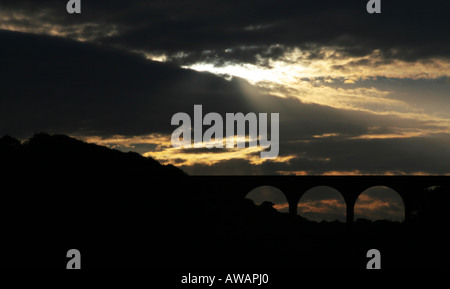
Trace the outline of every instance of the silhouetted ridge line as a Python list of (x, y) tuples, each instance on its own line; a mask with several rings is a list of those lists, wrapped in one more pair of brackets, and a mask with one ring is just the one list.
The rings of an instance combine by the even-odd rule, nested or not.
[[(1, 175), (0, 214), (2, 229), (0, 267), (28, 267), (31, 255), (40, 267), (60, 267), (67, 262), (66, 252), (74, 247), (82, 251), (82, 268), (203, 268), (258, 268), (262, 271), (281, 268), (365, 268), (367, 261), (366, 254), (369, 249), (376, 248), (382, 252), (382, 268), (448, 267), (448, 212), (450, 180), (447, 176), (187, 176), (175, 167), (162, 165), (150, 158), (146, 158), (136, 153), (125, 153), (65, 136), (39, 133), (23, 143), (9, 136), (0, 137), (0, 164), (7, 173)], [(408, 222), (400, 223), (357, 219), (349, 230), (348, 224), (339, 222), (312, 222), (298, 215), (294, 209), (291, 213), (282, 213), (276, 210), (273, 203), (265, 200), (259, 205), (245, 198), (250, 191), (262, 185), (281, 187), (293, 205), (289, 208), (298, 208), (299, 193), (307, 191), (310, 187), (324, 184), (340, 188), (340, 192), (353, 204), (358, 194), (374, 184), (392, 186), (408, 200), (409, 211), (415, 213)]]
[(126, 153), (117, 150), (86, 142), (64, 135), (42, 133), (38, 133), (22, 143), (18, 140), (9, 136), (3, 136), (0, 140), (0, 157), (3, 163), (11, 167), (32, 168), (40, 168), (61, 170), (86, 170), (127, 171), (145, 171), (153, 174), (174, 175), (186, 175), (182, 170), (170, 165), (163, 165), (152, 158), (148, 157), (144, 157), (137, 153), (133, 152)]

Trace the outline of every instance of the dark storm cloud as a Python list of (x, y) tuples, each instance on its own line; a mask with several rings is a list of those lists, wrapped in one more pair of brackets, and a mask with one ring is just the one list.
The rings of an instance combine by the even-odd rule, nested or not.
[[(40, 23), (58, 24), (70, 30), (74, 25), (78, 28), (67, 32), (67, 36), (76, 37), (77, 32), (82, 37), (100, 42), (124, 47), (128, 49), (164, 53), (179, 63), (188, 64), (202, 60), (220, 64), (224, 61), (260, 63), (261, 58), (278, 58), (284, 51), (294, 47), (299, 47), (313, 51), (310, 57), (320, 58), (325, 56), (315, 52), (316, 48), (323, 45), (337, 47), (347, 55), (360, 56), (370, 54), (374, 49), (379, 49), (382, 56), (387, 59), (414, 60), (431, 57), (449, 57), (449, 39), (445, 34), (449, 29), (447, 18), (449, 4), (445, 1), (421, 1), (417, 0), (383, 1), (381, 14), (373, 15), (366, 13), (366, 0), (335, 1), (331, 0), (309, 1), (288, 0), (284, 1), (214, 1), (210, 0), (180, 1), (82, 1), (82, 15), (70, 15), (65, 12), (65, 1), (50, 1), (2, 1), (0, 8), (24, 13), (38, 22), (16, 19), (8, 20), (13, 25), (19, 24), (31, 27)], [(279, 45), (276, 49), (268, 50), (273, 45)], [(181, 51), (185, 52), (182, 57), (177, 53)]]
[(323, 140), (296, 145), (292, 150), (306, 151), (312, 160), (329, 158), (329, 161), (311, 161), (307, 159), (291, 160), (291, 166), (293, 167), (310, 169), (318, 174), (328, 171), (351, 171), (360, 170), (367, 173), (381, 174), (387, 171), (411, 173), (420, 171), (438, 174), (450, 171), (450, 167), (445, 160), (450, 158), (450, 149), (448, 145), (450, 142), (448, 135), (441, 135), (443, 136), (394, 139), (360, 140)]
[(193, 105), (199, 103), (209, 103), (209, 108), (220, 111), (221, 107), (226, 109), (230, 103), (242, 109), (248, 108), (242, 97), (237, 85), (215, 76), (182, 69), (166, 64), (148, 61), (141, 57), (122, 51), (54, 38), (28, 35), (2, 31), (0, 37), (7, 45), (0, 47), (1, 107), (1, 134), (8, 133), (22, 136), (41, 130), (61, 132), (76, 132), (103, 135), (115, 134), (136, 135), (152, 132), (169, 132), (171, 116), (176, 112), (193, 110)]
[(297, 157), (287, 162), (265, 162), (257, 166), (252, 165), (245, 160), (238, 160), (216, 163), (213, 167), (202, 164), (181, 167), (189, 173), (196, 174), (273, 174), (283, 172), (290, 174), (297, 172), (302, 172), (319, 175), (324, 173), (337, 172), (344, 174), (358, 173), (363, 174), (383, 174), (387, 172), (393, 174), (411, 174), (415, 173), (446, 174), (450, 173), (450, 167), (447, 160), (450, 159), (450, 137), (446, 135), (439, 135), (431, 137), (424, 137), (396, 139), (361, 140), (332, 138), (316, 140), (305, 142), (285, 142), (280, 144), (280, 156), (293, 154)]
[[(97, 45), (65, 40), (58, 38), (2, 31), (0, 38), (9, 44), (0, 47), (0, 76), (3, 84), (0, 88), (2, 96), (0, 106), (2, 122), (0, 132), (23, 136), (42, 130), (69, 133), (77, 132), (81, 134), (106, 136), (114, 134), (131, 135), (139, 135), (154, 132), (167, 133), (174, 129), (169, 123), (173, 114), (180, 111), (189, 113), (192, 117), (194, 104), (203, 104), (204, 114), (211, 111), (223, 114), (230, 112), (282, 112), (280, 133), (288, 140), (296, 140), (303, 137), (309, 138), (313, 135), (333, 132), (353, 136), (367, 133), (370, 126), (384, 126), (395, 119), (376, 116), (365, 113), (345, 111), (313, 104), (303, 104), (296, 99), (282, 99), (262, 94), (244, 80), (238, 79), (227, 81), (211, 74), (182, 69), (168, 64), (149, 61), (139, 56), (119, 50)], [(415, 126), (422, 123), (413, 121), (411, 125)], [(401, 126), (401, 119), (397, 118), (396, 122)], [(255, 95), (248, 97), (248, 92)]]
[[(136, 55), (102, 46), (49, 37), (2, 31), (0, 37), (7, 45), (0, 46), (0, 135), (9, 134), (18, 137), (29, 137), (32, 133), (42, 131), (78, 135), (107, 137), (113, 135), (137, 136), (158, 133), (170, 135), (174, 128), (169, 122), (175, 112), (186, 112), (193, 116), (193, 104), (202, 104), (204, 112), (217, 112), (223, 115), (228, 112), (280, 112), (280, 156), (296, 156), (285, 163), (267, 162), (255, 166), (245, 159), (222, 161), (213, 166), (199, 165), (183, 167), (188, 173), (211, 174), (272, 174), (279, 171), (296, 171), (307, 170), (313, 173), (321, 173), (332, 170), (357, 170), (381, 173), (387, 170), (399, 170), (410, 172), (422, 170), (434, 173), (446, 173), (450, 171), (446, 160), (450, 159), (449, 138), (445, 135), (433, 137), (375, 140), (351, 139), (374, 131), (372, 127), (378, 127), (377, 133), (389, 133), (391, 123), (401, 128), (427, 127), (427, 123), (354, 111), (348, 111), (312, 104), (305, 104), (296, 99), (275, 97), (262, 94), (241, 78), (228, 81), (213, 75), (179, 68), (166, 63), (152, 62)], [(335, 134), (321, 139), (322, 134)]]

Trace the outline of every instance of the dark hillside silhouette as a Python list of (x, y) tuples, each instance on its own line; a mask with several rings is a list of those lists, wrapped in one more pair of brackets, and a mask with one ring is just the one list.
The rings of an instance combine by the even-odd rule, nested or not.
[[(160, 232), (171, 230), (174, 217), (167, 204), (172, 201), (172, 209), (177, 204), (165, 192), (170, 186), (175, 187), (183, 183), (177, 180), (187, 174), (172, 165), (165, 166), (152, 159), (131, 152), (127, 153), (88, 143), (63, 135), (53, 135), (39, 133), (23, 143), (7, 135), (0, 139), (0, 160), (3, 172), (1, 178), (2, 190), (0, 194), (3, 248), (16, 248), (5, 250), (0, 266), (22, 266), (29, 255), (37, 254), (44, 266), (53, 266), (58, 263), (51, 257), (58, 258), (64, 263), (65, 257), (63, 253), (72, 247), (90, 246), (90, 250), (97, 251), (89, 261), (102, 260), (103, 252), (118, 242), (130, 241), (137, 242), (150, 241), (156, 246), (162, 240)], [(108, 256), (98, 265), (122, 263), (112, 262)], [(138, 245), (129, 243), (129, 250)], [(42, 248), (35, 252), (31, 252), (32, 248)]]
[[(448, 266), (445, 245), (448, 241), (448, 219), (446, 207), (449, 200), (449, 189), (439, 187), (426, 192), (413, 220), (404, 224), (386, 221), (355, 220), (352, 232), (344, 222), (313, 222), (301, 217), (278, 212), (269, 201), (257, 206), (251, 200), (231, 198), (235, 192), (224, 192), (224, 184), (219, 183), (220, 179), (208, 177), (192, 177), (173, 166), (165, 166), (150, 158), (146, 158), (136, 153), (126, 153), (81, 141), (67, 136), (39, 133), (23, 143), (9, 136), (0, 137), (0, 163), (2, 167), (0, 200), (1, 240), (0, 267), (64, 267), (67, 261), (65, 255), (68, 250), (74, 248), (81, 250), (83, 267), (140, 267), (163, 268), (290, 268), (365, 268), (367, 250), (375, 247), (383, 253), (383, 267), (437, 267)], [(237, 189), (246, 184), (234, 183), (230, 187)]]
[(124, 153), (120, 151), (97, 145), (84, 142), (65, 135), (51, 135), (44, 133), (39, 133), (23, 143), (9, 136), (5, 136), (0, 139), (0, 149), (2, 158), (5, 158), (9, 165), (16, 165), (19, 163), (23, 168), (34, 169), (44, 168), (47, 169), (55, 169), (62, 167), (69, 169), (100, 170), (104, 171), (125, 170), (145, 170), (146, 172), (158, 174), (182, 175), (186, 173), (171, 165), (164, 166), (152, 158), (147, 158), (133, 152)]

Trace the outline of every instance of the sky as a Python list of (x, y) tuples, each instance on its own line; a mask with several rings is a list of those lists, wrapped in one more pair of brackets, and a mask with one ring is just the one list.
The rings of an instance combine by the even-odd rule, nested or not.
[[(250, 174), (315, 175), (404, 174), (450, 174), (450, 61), (448, 3), (444, 1), (382, 1), (382, 14), (367, 14), (365, 0), (264, 1), (222, 1), (216, 0), (170, 1), (82, 1), (82, 14), (67, 14), (65, 1), (1, 0), (0, 5), (0, 134), (25, 139), (37, 132), (63, 133), (91, 142), (126, 151), (132, 150), (156, 159), (162, 163), (176, 165), (191, 175)], [(175, 128), (170, 120), (177, 111), (192, 115), (195, 104), (202, 104), (204, 113), (279, 113), (280, 144), (278, 158), (260, 159), (261, 147), (240, 149), (172, 148), (171, 135)]]

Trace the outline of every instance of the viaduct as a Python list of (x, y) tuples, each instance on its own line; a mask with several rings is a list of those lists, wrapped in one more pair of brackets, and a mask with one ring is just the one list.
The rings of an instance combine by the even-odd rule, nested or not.
[(298, 203), (303, 194), (312, 188), (319, 186), (328, 186), (333, 188), (340, 192), (344, 199), (346, 204), (346, 223), (351, 226), (354, 221), (354, 205), (359, 195), (367, 189), (376, 186), (385, 186), (394, 190), (399, 194), (403, 201), (405, 209), (405, 223), (411, 219), (412, 212), (420, 208), (424, 197), (424, 193), (426, 189), (434, 186), (440, 186), (450, 190), (450, 176), (377, 176), (373, 175), (361, 176), (262, 176), (189, 176), (189, 182), (199, 190), (203, 191), (206, 194), (212, 194), (224, 200), (230, 201), (242, 199), (252, 190), (261, 186), (270, 186), (275, 187), (282, 191), (289, 205), (289, 213), (296, 216)]

